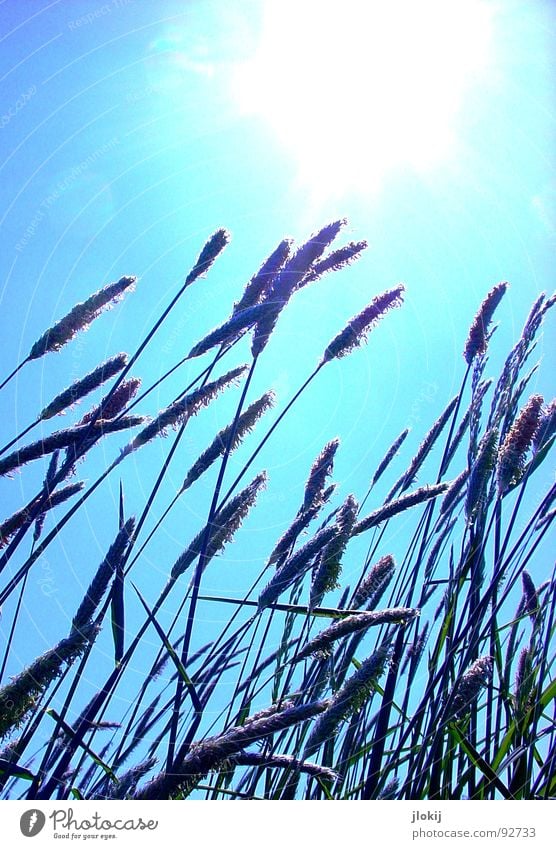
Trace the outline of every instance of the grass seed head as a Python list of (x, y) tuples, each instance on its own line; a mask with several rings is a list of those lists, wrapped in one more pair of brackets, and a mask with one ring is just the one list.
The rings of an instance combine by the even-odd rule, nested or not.
[(487, 686), (492, 676), (493, 670), (493, 658), (489, 656), (484, 656), (477, 659), (464, 674), (457, 683), (452, 693), (451, 708), (450, 712), (446, 720), (463, 718), (471, 709), (483, 688)]
[(309, 571), (314, 564), (315, 559), (329, 542), (338, 534), (337, 525), (322, 528), (316, 533), (311, 540), (285, 561), (259, 595), (258, 604), (259, 611), (276, 601), (283, 592)]
[(341, 722), (363, 706), (373, 691), (375, 682), (383, 675), (391, 654), (391, 640), (387, 638), (374, 653), (363, 662), (357, 672), (352, 675), (333, 696), (328, 707), (315, 723), (307, 740), (303, 755), (304, 759), (317, 752), (321, 745), (332, 737), (336, 732)]
[(141, 379), (132, 377), (126, 380), (123, 380), (117, 388), (103, 399), (100, 404), (85, 414), (79, 423), (81, 425), (87, 424), (94, 419), (111, 420), (115, 418), (124, 410), (137, 393), (141, 385)]
[(231, 237), (229, 232), (222, 228), (214, 233), (205, 244), (193, 268), (186, 278), (185, 282), (185, 286), (189, 285), (206, 273), (229, 242)]
[(352, 529), (357, 517), (358, 505), (353, 495), (349, 495), (339, 510), (336, 517), (336, 524), (338, 528), (338, 533), (324, 548), (316, 565), (310, 593), (310, 607), (314, 608), (320, 604), (325, 594), (339, 587), (339, 578), (341, 570), (341, 563), (344, 552), (351, 535)]
[(258, 304), (271, 286), (276, 276), (281, 269), (290, 257), (293, 239), (286, 238), (281, 241), (277, 247), (247, 284), (240, 300), (234, 304), (233, 314), (235, 315)]
[(437, 497), (448, 489), (452, 482), (443, 482), (438, 484), (426, 485), (385, 504), (355, 524), (352, 533), (354, 536), (364, 532), (374, 527), (411, 507)]
[(260, 354), (266, 345), (272, 333), (281, 312), (313, 264), (317, 261), (328, 246), (335, 238), (343, 226), (347, 223), (344, 218), (333, 222), (314, 234), (303, 244), (299, 247), (274, 278), (271, 285), (265, 290), (264, 299), (271, 307), (257, 323), (252, 344), (252, 353), (255, 358)]
[(175, 580), (188, 569), (204, 549), (205, 553), (204, 563), (205, 567), (210, 560), (220, 552), (231, 541), (255, 502), (260, 491), (266, 486), (267, 478), (266, 472), (262, 472), (243, 490), (233, 498), (220, 510), (216, 513), (209, 525), (205, 526), (175, 563), (171, 571), (171, 579)]
[(465, 510), (468, 523), (472, 523), (484, 508), (488, 485), (498, 457), (498, 445), (499, 433), (496, 428), (492, 428), (484, 434), (477, 450), (477, 454), (469, 475), (466, 495)]
[(69, 637), (60, 641), (51, 649), (38, 658), (0, 690), (0, 739), (14, 728), (19, 726), (35, 705), (37, 697), (57, 678), (62, 674), (64, 666), (71, 663), (79, 657), (96, 637), (99, 627), (88, 622), (79, 630), (73, 630)]
[(533, 437), (532, 445), (535, 453), (541, 450), (556, 432), (556, 399), (553, 399), (550, 403), (543, 408), (539, 417), (538, 424)]
[(360, 608), (372, 599), (379, 591), (382, 592), (387, 586), (393, 577), (396, 567), (394, 558), (391, 554), (387, 554), (379, 559), (370, 569), (367, 575), (364, 577), (354, 595), (350, 606), (355, 609)]
[(28, 359), (36, 359), (51, 351), (58, 351), (73, 338), (79, 331), (87, 329), (91, 322), (99, 316), (104, 310), (108, 309), (120, 300), (127, 290), (132, 290), (136, 282), (137, 277), (122, 277), (119, 281), (112, 283), (92, 295), (85, 301), (76, 305), (66, 316), (47, 330), (32, 347)]
[(39, 414), (39, 420), (47, 420), (58, 414), (64, 412), (68, 407), (77, 403), (84, 397), (122, 370), (127, 365), (127, 357), (126, 353), (121, 353), (104, 362), (83, 378), (75, 382), (52, 400)]
[(521, 574), (523, 591), (523, 609), (529, 616), (533, 624), (535, 625), (540, 612), (539, 601), (539, 594), (531, 577), (531, 576), (527, 570), (523, 570)]
[(325, 273), (337, 271), (353, 263), (369, 245), (365, 240), (357, 242), (350, 242), (344, 246), (333, 251), (322, 259), (315, 263), (299, 285), (301, 287), (313, 282), (322, 277)]
[(513, 484), (517, 483), (523, 475), (526, 456), (532, 444), (534, 436), (538, 426), (543, 404), (543, 398), (539, 395), (533, 395), (520, 412), (506, 436), (499, 452), (497, 472), (498, 490), (501, 495)]
[(464, 350), (464, 357), (468, 365), (472, 363), (476, 356), (486, 352), (488, 337), (488, 328), (494, 313), (509, 285), (507, 282), (501, 282), (492, 288), (481, 305), (475, 317), (471, 326)]
[[(22, 508), (1, 523), (0, 528), (0, 549), (4, 546), (16, 532), (26, 524), (32, 514), (32, 508)], [(84, 481), (74, 483), (70, 484), (50, 494), (46, 502), (43, 506), (43, 511), (41, 515), (44, 521), (45, 513), (68, 500), (84, 488)], [(41, 523), (38, 533), (43, 528)]]
[(311, 468), (305, 489), (303, 506), (303, 510), (307, 510), (311, 507), (322, 503), (322, 498), (328, 477), (332, 474), (333, 469), (334, 459), (340, 443), (339, 439), (335, 438), (326, 444), (315, 460)]
[(379, 464), (373, 476), (371, 483), (371, 488), (373, 487), (393, 460), (409, 433), (411, 429), (405, 428), (394, 441)]
[(123, 449), (122, 454), (127, 454), (146, 444), (158, 436), (164, 436), (169, 427), (176, 427), (185, 423), (190, 417), (197, 414), (202, 408), (207, 406), (219, 393), (225, 387), (236, 382), (248, 367), (244, 365), (230, 371), (216, 380), (190, 393), (182, 399), (173, 403), (166, 408), (151, 422)]
[(405, 288), (402, 283), (397, 286), (375, 297), (367, 307), (351, 319), (346, 326), (328, 345), (322, 359), (323, 364), (335, 358), (342, 358), (366, 341), (367, 335), (389, 310), (402, 305)]
[(119, 531), (105, 558), (100, 565), (72, 621), (72, 629), (81, 630), (93, 616), (102, 598), (110, 580), (122, 559), (132, 536), (135, 526), (135, 517), (130, 517)]
[(253, 429), (259, 418), (274, 405), (275, 395), (273, 391), (268, 391), (248, 407), (240, 416), (237, 422), (234, 435), (232, 440), (233, 422), (224, 428), (218, 433), (209, 447), (205, 449), (189, 470), (181, 488), (182, 492), (189, 488), (218, 458), (223, 455), (231, 439), (229, 448), (230, 452), (236, 449)]

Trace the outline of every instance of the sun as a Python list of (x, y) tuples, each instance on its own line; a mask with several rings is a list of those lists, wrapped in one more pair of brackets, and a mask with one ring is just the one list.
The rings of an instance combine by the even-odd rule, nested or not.
[(242, 113), (257, 114), (269, 124), (274, 135), (290, 150), (302, 181), (313, 188), (325, 185), (339, 191), (359, 189), (367, 191), (378, 185), (387, 173), (401, 166), (425, 170), (452, 153), (458, 130), (458, 118), (467, 91), (481, 81), (490, 59), (492, 7), (483, 0), (313, 0), (265, 0), (261, 35), (252, 57), (235, 68), (231, 78), (234, 97)]

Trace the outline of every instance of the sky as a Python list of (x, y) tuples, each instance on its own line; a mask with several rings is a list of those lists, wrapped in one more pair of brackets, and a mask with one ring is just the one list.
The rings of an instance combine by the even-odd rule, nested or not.
[[(255, 577), (268, 550), (269, 533), (276, 540), (296, 512), (311, 463), (326, 442), (341, 436), (335, 471), (343, 497), (353, 491), (361, 498), (379, 461), (398, 432), (413, 428), (396, 472), (401, 473), (429, 427), (459, 388), (464, 371), (463, 346), (474, 314), (489, 289), (503, 279), (511, 285), (497, 315), (501, 325), (493, 341), (492, 370), (520, 335), (529, 307), (540, 291), (552, 292), (556, 186), (554, 76), (555, 6), (542, 0), (485, 0), (404, 2), (213, 0), (71, 0), (4, 0), (0, 5), (0, 184), (2, 376), (12, 370), (47, 326), (100, 287), (129, 273), (139, 277), (136, 291), (63, 351), (27, 365), (4, 392), (3, 443), (30, 422), (54, 394), (112, 354), (133, 350), (176, 292), (209, 235), (224, 226), (233, 238), (207, 277), (192, 286), (135, 370), (147, 387), (213, 327), (226, 319), (244, 284), (285, 235), (299, 243), (330, 220), (348, 218), (343, 238), (370, 242), (360, 262), (299, 292), (283, 314), (251, 386), (251, 399), (272, 387), (277, 394), (276, 416), (317, 363), (330, 339), (379, 292), (405, 282), (406, 302), (373, 333), (367, 347), (325, 368), (261, 455), (252, 475), (266, 467), (271, 484), (249, 522), (250, 542), (229, 550), (230, 571), (207, 577), (206, 591), (235, 595), (238, 575)], [(32, 636), (14, 663), (27, 660), (60, 636), (60, 622), (71, 617), (76, 588), (85, 586), (117, 528), (117, 478), (87, 505), (87, 527), (73, 528), (52, 555), (38, 562), (25, 613)], [(147, 550), (140, 586), (153, 598), (174, 559), (203, 523), (213, 478), (166, 523), (158, 549)], [(230, 418), (239, 395), (235, 389), (188, 428), (179, 462), (169, 473), (169, 491), (176, 491), (189, 464)], [(131, 458), (122, 474), (128, 512), (139, 513), (170, 443), (160, 440), (147, 448), (141, 465)], [(30, 469), (1, 484), (6, 515), (34, 493), (45, 469)], [(161, 385), (140, 411), (151, 415), (171, 401), (200, 370), (194, 361)], [(543, 366), (531, 389), (553, 397), (554, 323), (538, 343)], [(96, 456), (114, 460), (118, 442), (106, 442)], [(68, 426), (88, 408), (85, 403), (58, 425)], [(232, 475), (248, 454), (239, 452), (231, 461)], [(84, 464), (80, 471), (90, 482), (95, 470)]]

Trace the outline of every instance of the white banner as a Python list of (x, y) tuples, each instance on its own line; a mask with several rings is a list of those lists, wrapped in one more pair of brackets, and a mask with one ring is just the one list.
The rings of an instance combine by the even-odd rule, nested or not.
[(403, 801), (339, 802), (332, 804), (288, 801), (279, 803), (289, 811), (279, 811), (274, 802), (260, 801), (247, 814), (243, 805), (223, 801), (208, 803), (201, 801), (165, 802), (124, 801), (28, 802), (4, 801), (0, 810), (2, 822), (2, 847), (59, 846), (79, 843), (91, 846), (113, 845), (117, 849), (132, 847), (154, 847), (158, 849), (199, 844), (205, 848), (240, 845), (272, 849), (297, 848), (303, 840), (311, 841), (306, 845), (374, 847), (383, 839), (389, 849), (412, 847), (450, 846), (473, 847), (530, 847), (534, 849), (553, 849), (556, 807), (553, 800), (512, 802), (427, 802)]

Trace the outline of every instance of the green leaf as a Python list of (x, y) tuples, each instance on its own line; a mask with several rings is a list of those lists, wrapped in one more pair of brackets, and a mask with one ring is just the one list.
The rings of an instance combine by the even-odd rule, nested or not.
[[(274, 603), (268, 605), (265, 609), (281, 611), (305, 616), (309, 615), (322, 618), (340, 619), (362, 612), (359, 610), (353, 610), (347, 609), (343, 610), (332, 608), (318, 607), (311, 609), (304, 605), (297, 605), (281, 603)], [(258, 602), (246, 599), (241, 599), (218, 596), (209, 596), (199, 595), (199, 600), (233, 604), (237, 606), (249, 606), (258, 608)]]
[(518, 480), (511, 484), (508, 488), (507, 493), (521, 484), (524, 480), (529, 478), (537, 468), (541, 465), (552, 446), (556, 438), (556, 434), (550, 438), (540, 450), (536, 453), (525, 467), (523, 473)]
[(515, 721), (512, 721), (507, 732), (502, 740), (502, 742), (492, 762), (492, 767), (496, 772), (504, 759), (508, 754), (515, 740), (517, 729)]
[(123, 563), (121, 558), (117, 564), (112, 586), (111, 605), (111, 616), (114, 645), (114, 654), (116, 667), (118, 666), (124, 654), (125, 616), (124, 603), (124, 580)]
[(119, 528), (122, 529), (125, 523), (124, 493), (123, 486), (121, 479), (120, 478), (119, 493)]
[(119, 783), (115, 774), (111, 768), (82, 740), (80, 736), (76, 735), (72, 727), (65, 722), (53, 708), (48, 708), (45, 712), (53, 718), (68, 737), (76, 742), (108, 776), (115, 784)]
[(328, 787), (326, 782), (319, 776), (317, 776), (316, 779), (327, 800), (332, 801), (334, 800), (334, 797), (330, 791)]
[(11, 762), (0, 757), (0, 774), (2, 774), (19, 778), (30, 781), (34, 781), (35, 777), (29, 770), (16, 763)]
[(136, 586), (132, 583), (132, 585), (140, 600), (150, 621), (156, 630), (178, 672), (190, 694), (194, 710), (198, 713), (203, 713), (203, 707), (194, 685), (187, 673), (174, 648), (139, 591)]
[(556, 697), (556, 679), (546, 689), (541, 696), (539, 701), (541, 709), (544, 710)]
[(508, 789), (496, 773), (491, 765), (488, 764), (466, 737), (456, 723), (448, 723), (448, 728), (451, 736), (459, 745), (475, 766), (483, 773), (490, 783), (493, 783), (506, 800), (515, 799)]

